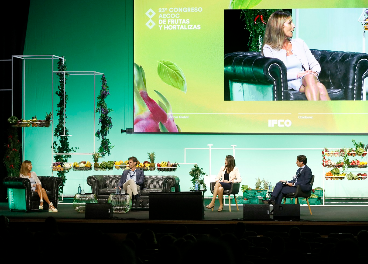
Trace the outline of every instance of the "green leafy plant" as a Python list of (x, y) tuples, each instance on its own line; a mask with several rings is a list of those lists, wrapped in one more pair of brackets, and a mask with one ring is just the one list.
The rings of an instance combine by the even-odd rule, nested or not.
[(202, 177), (206, 174), (203, 170), (203, 168), (200, 168), (196, 163), (193, 168), (189, 171), (189, 175), (192, 177), (191, 181), (193, 186), (190, 188), (193, 190), (195, 189), (195, 185), (198, 180), (198, 182), (201, 186), (202, 185), (204, 190), (207, 190), (206, 185), (204, 182), (204, 178)]
[(155, 163), (155, 152), (150, 152), (152, 153), (148, 153), (148, 157), (150, 161), (150, 163)]
[(97, 104), (97, 108), (96, 112), (100, 114), (99, 123), (101, 126), (94, 135), (101, 140), (99, 149), (98, 150), (98, 151), (103, 158), (106, 154), (109, 155), (111, 154), (111, 150), (113, 147), (110, 141), (107, 137), (109, 131), (112, 127), (112, 119), (109, 115), (110, 112), (112, 112), (112, 109), (107, 107), (107, 104), (105, 100), (110, 93), (109, 90), (105, 76), (103, 74), (101, 80), (102, 84), (100, 92), (100, 93), (97, 98), (98, 99)]
[(366, 148), (364, 144), (365, 143), (359, 142), (358, 143), (354, 140), (352, 140), (353, 143), (356, 149), (356, 154), (360, 156), (362, 156), (368, 146), (368, 144)]
[(10, 116), (12, 117), (8, 118), (8, 122), (11, 124), (17, 124), (18, 120), (19, 119), (15, 116)]
[(99, 159), (100, 157), (101, 159), (101, 157), (100, 153), (96, 152), (92, 154), (92, 157), (95, 163), (97, 163)]
[(262, 180), (263, 188), (264, 190), (268, 190), (269, 186), (269, 182), (264, 179)]
[(52, 116), (52, 115), (51, 111), (50, 113), (46, 113), (45, 119), (46, 121), (50, 121)]
[(19, 175), (21, 161), (20, 157), (21, 143), (19, 139), (18, 138), (18, 133), (17, 128), (16, 128), (10, 127), (12, 128), (9, 128), (7, 141), (5, 144), (5, 154), (3, 160), (5, 167), (7, 171), (7, 175), (10, 177), (18, 177)]
[[(245, 23), (245, 29), (249, 31), (250, 35), (248, 44), (249, 48), (249, 51), (254, 51), (258, 52), (261, 50), (262, 46), (264, 33), (266, 28), (266, 24), (269, 17), (272, 13), (277, 10), (271, 9), (243, 9), (241, 13), (242, 18)], [(232, 1), (235, 2), (248, 2), (246, 1)], [(241, 8), (246, 8), (245, 6)], [(252, 1), (247, 1), (250, 2)]]
[(249, 186), (247, 185), (242, 185), (241, 188), (242, 192), (244, 192), (249, 189)]
[(255, 187), (256, 189), (260, 189), (262, 184), (262, 180), (261, 182), (260, 178), (256, 178), (256, 182)]
[[(65, 97), (64, 97), (66, 78), (69, 74), (65, 72), (67, 68), (63, 59), (64, 58), (60, 58), (58, 62), (58, 71), (59, 83), (58, 88), (56, 92), (59, 98), (59, 102), (57, 105), (57, 111), (58, 122), (54, 130), (54, 135), (57, 139), (53, 143), (54, 152), (59, 153), (65, 153), (65, 155), (55, 155), (54, 158), (55, 162), (66, 163), (71, 156), (66, 153), (76, 152), (75, 151), (77, 148), (70, 147), (69, 140), (68, 141), (69, 130), (65, 126), (67, 116), (66, 113), (66, 107), (68, 99), (68, 96), (65, 92)], [(69, 170), (57, 171), (57, 176), (62, 179), (62, 184), (59, 191), (62, 192), (65, 184), (66, 178), (66, 174)], [(65, 77), (65, 82), (63, 81)]]

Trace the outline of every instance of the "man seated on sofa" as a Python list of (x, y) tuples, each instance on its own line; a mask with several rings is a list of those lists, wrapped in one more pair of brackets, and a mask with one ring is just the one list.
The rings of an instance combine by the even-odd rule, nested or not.
[(307, 165), (307, 157), (304, 155), (298, 155), (296, 163), (299, 168), (296, 173), (296, 174), (291, 181), (282, 180), (277, 183), (271, 195), (271, 199), (269, 200), (269, 204), (281, 204), (283, 198), (283, 194), (295, 193), (298, 184), (303, 192), (309, 192), (312, 187), (310, 184), (312, 177), (312, 173), (311, 169)]
[(144, 171), (136, 168), (137, 163), (138, 161), (136, 157), (130, 157), (128, 160), (129, 164), (128, 162), (129, 169), (123, 170), (122, 176), (119, 182), (118, 187), (120, 190), (122, 187), (124, 191), (129, 194), (130, 198), (133, 200), (137, 200), (138, 192), (137, 185), (141, 186), (142, 188), (144, 181)]

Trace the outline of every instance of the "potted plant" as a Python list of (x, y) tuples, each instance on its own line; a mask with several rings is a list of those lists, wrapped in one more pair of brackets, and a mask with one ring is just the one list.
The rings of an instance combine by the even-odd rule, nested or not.
[(259, 177), (258, 179), (257, 177), (255, 187), (257, 190), (260, 189), (261, 189), (262, 182)]
[(101, 156), (99, 152), (96, 152), (92, 154), (92, 157), (94, 161), (94, 168), (99, 168), (99, 164), (98, 161), (100, 157), (101, 159)]
[(248, 185), (242, 185), (241, 188), (241, 190), (243, 194), (243, 198), (247, 198), (247, 192), (249, 188)]
[(206, 185), (204, 182), (204, 178), (202, 177), (206, 174), (203, 170), (203, 168), (200, 168), (196, 163), (193, 168), (190, 170), (189, 174), (192, 178), (191, 181), (193, 185), (191, 188), (193, 191), (195, 188), (195, 186), (197, 182), (199, 186), (198, 187), (200, 190), (200, 185), (204, 186), (203, 187), (203, 190), (207, 191)]
[(148, 152), (148, 156), (150, 161), (150, 165), (149, 170), (151, 171), (155, 170), (155, 153), (153, 152), (149, 153)]
[(16, 116), (12, 116), (8, 118), (8, 122), (13, 125), (16, 125), (18, 122), (18, 118)]
[(45, 127), (49, 127), (50, 126), (51, 116), (52, 118), (52, 113), (50, 112), (51, 113), (46, 113), (45, 122)]

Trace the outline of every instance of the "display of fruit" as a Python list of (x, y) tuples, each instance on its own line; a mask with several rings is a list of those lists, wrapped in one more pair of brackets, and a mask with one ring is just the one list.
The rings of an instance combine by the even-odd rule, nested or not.
[(61, 162), (56, 162), (52, 164), (52, 170), (55, 171), (62, 171), (64, 170), (63, 163)]
[(326, 173), (325, 176), (333, 176), (332, 172), (330, 171)]
[(167, 161), (162, 161), (161, 163), (157, 163), (156, 166), (158, 167), (162, 167), (160, 168), (165, 167), (177, 167), (178, 165), (178, 163), (170, 163), (170, 161), (166, 162)]
[(120, 169), (120, 168), (125, 166), (128, 164), (126, 163), (121, 160), (119, 161), (115, 161), (115, 163), (114, 164), (116, 169)]
[(161, 171), (172, 171), (176, 170), (179, 165), (179, 164), (175, 162), (176, 163), (172, 163), (169, 161), (162, 161), (161, 163), (157, 163), (156, 165), (158, 170)]
[(346, 177), (348, 181), (349, 180), (357, 180), (358, 178), (358, 176), (353, 174), (352, 172), (349, 172)]
[(363, 180), (367, 179), (367, 175), (368, 177), (367, 173), (358, 173), (357, 176), (361, 178)]
[(77, 163), (79, 162), (73, 162), (72, 166), (74, 170), (90, 170), (92, 168), (92, 164), (88, 161), (80, 161), (82, 162)]
[(333, 168), (330, 172), (335, 176), (341, 175), (340, 174), (340, 170), (337, 168)]
[(356, 154), (360, 156), (362, 156), (365, 151), (365, 149), (361, 147), (358, 147), (356, 150)]
[(113, 169), (115, 162), (113, 161), (104, 161), (100, 163), (99, 168), (99, 169), (104, 170), (108, 169), (111, 170)]
[(71, 169), (73, 165), (73, 163), (64, 163), (63, 165), (64, 169)]

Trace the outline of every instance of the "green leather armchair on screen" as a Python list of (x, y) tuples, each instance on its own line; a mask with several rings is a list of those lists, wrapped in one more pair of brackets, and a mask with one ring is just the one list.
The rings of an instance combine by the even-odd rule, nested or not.
[[(233, 53), (225, 54), (224, 61), (224, 100), (229, 101), (233, 98), (232, 83), (245, 83), (257, 86), (268, 86), (271, 90), (267, 99), (258, 99), (265, 101), (270, 100), (277, 101), (300, 100), (306, 100), (305, 94), (298, 91), (289, 90), (287, 84), (286, 68), (283, 62), (278, 59), (265, 57), (259, 52), (237, 52)], [(312, 53), (319, 62), (322, 69), (319, 76), (319, 80), (325, 85), (330, 96), (331, 100), (363, 100), (364, 79), (368, 77), (368, 54), (364, 53), (321, 50), (311, 49)]]

